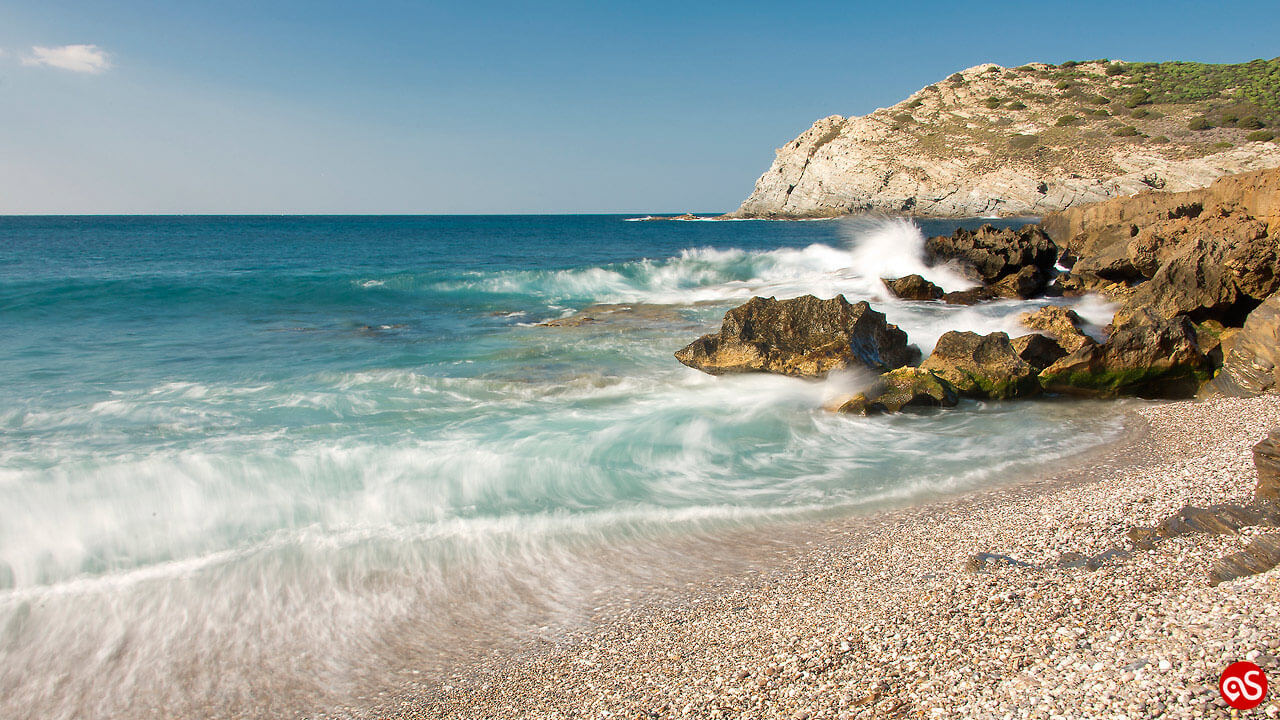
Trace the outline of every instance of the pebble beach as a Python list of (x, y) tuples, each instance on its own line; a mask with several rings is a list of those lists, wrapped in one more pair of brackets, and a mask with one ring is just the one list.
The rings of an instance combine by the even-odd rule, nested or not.
[[(1184, 506), (1249, 501), (1256, 479), (1250, 448), (1280, 421), (1280, 397), (1135, 405), (1128, 438), (1090, 457), (1018, 483), (927, 505), (826, 522), (796, 535), (794, 548), (747, 571), (706, 579), (602, 615), (597, 623), (536, 642), (518, 652), (503, 650), (455, 672), (441, 686), (386, 703), (375, 716), (402, 718), (596, 718), (615, 717), (780, 718), (947, 717), (1046, 718), (1229, 717), (1231, 712), (1218, 695), (1218, 674), (1233, 661), (1251, 659), (1273, 677), (1280, 667), (1280, 578), (1275, 571), (1210, 587), (1207, 573), (1214, 560), (1239, 550), (1259, 528), (1231, 535), (1181, 534), (1143, 550), (1127, 538), (1130, 528), (1155, 525)], [(1274, 691), (1252, 715), (1276, 717), (1280, 710)]]

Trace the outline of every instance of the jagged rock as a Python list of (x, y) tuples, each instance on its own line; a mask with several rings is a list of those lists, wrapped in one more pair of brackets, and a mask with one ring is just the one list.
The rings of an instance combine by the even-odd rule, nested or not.
[(1057, 340), (1037, 333), (1016, 337), (1011, 340), (1014, 351), (1038, 373), (1064, 357), (1068, 354)]
[(1020, 315), (1020, 322), (1028, 328), (1040, 331), (1052, 338), (1068, 353), (1073, 352), (1090, 339), (1080, 330), (1084, 324), (1082, 318), (1073, 310), (1061, 306), (1051, 305)]
[[(935, 264), (956, 260), (985, 284), (992, 285), (1031, 266), (1039, 271), (1038, 277), (1025, 274), (1015, 285), (1020, 285), (1032, 282), (1038, 283), (1036, 290), (1040, 289), (1056, 262), (1059, 250), (1039, 226), (1028, 224), (1017, 230), (1006, 228), (998, 230), (988, 223), (975, 230), (957, 229), (952, 235), (931, 237), (925, 243), (926, 261)], [(1024, 297), (1027, 295), (1005, 295), (1013, 297)]]
[(881, 279), (885, 286), (892, 294), (901, 299), (918, 301), (937, 300), (943, 296), (943, 290), (917, 273), (896, 279)]
[(1266, 501), (1275, 501), (1280, 500), (1280, 428), (1273, 428), (1268, 437), (1256, 444), (1253, 449), (1253, 457), (1258, 476), (1258, 480), (1255, 490), (1255, 498)]
[(911, 367), (904, 367), (882, 374), (871, 387), (840, 404), (837, 412), (867, 415), (885, 413), (896, 413), (907, 407), (951, 407), (957, 405), (958, 399), (956, 391), (948, 382), (929, 371)]
[(949, 383), (963, 396), (982, 398), (1004, 399), (1034, 395), (1039, 391), (1035, 369), (1017, 354), (1006, 333), (998, 332), (983, 336), (970, 332), (949, 331), (939, 339), (932, 354), (920, 367), (933, 372)]
[(1194, 326), (1184, 317), (1165, 319), (1150, 313), (1142, 313), (1115, 329), (1103, 346), (1089, 340), (1078, 349), (1039, 373), (1040, 384), (1046, 391), (1104, 397), (1123, 395), (1158, 398), (1191, 398), (1208, 373), (1208, 363), (1196, 343)]
[(941, 299), (944, 303), (958, 305), (974, 305), (996, 299), (999, 297), (989, 288), (984, 285), (964, 290), (948, 292), (943, 295)]
[(1273, 295), (1250, 313), (1242, 328), (1235, 338), (1219, 372), (1205, 387), (1202, 394), (1247, 397), (1276, 391), (1280, 383), (1280, 295)]
[(756, 297), (725, 314), (720, 332), (703, 336), (675, 354), (681, 363), (711, 374), (750, 372), (766, 372), (803, 377), (822, 377), (834, 369), (863, 368), (881, 372), (918, 362), (920, 349), (907, 345), (907, 335), (895, 325), (886, 323), (884, 314), (874, 311), (866, 301), (851, 304), (841, 295), (826, 301), (807, 295), (789, 300)]
[(1029, 299), (1043, 294), (1046, 285), (1044, 272), (1035, 266), (1025, 266), (1019, 270), (1001, 279), (990, 286), (991, 293), (999, 297), (1018, 299)]
[(1230, 231), (1208, 232), (1181, 243), (1147, 281), (1138, 286), (1117, 314), (1117, 320), (1122, 321), (1141, 309), (1148, 309), (1168, 319), (1183, 313), (1195, 320), (1214, 319), (1238, 326), (1250, 311), (1280, 287), (1280, 259), (1275, 240), (1267, 236), (1265, 225), (1252, 219), (1234, 224)]
[(1209, 572), (1210, 585), (1215, 586), (1223, 582), (1268, 571), (1280, 564), (1280, 533), (1272, 533), (1257, 536), (1241, 551), (1215, 561)]

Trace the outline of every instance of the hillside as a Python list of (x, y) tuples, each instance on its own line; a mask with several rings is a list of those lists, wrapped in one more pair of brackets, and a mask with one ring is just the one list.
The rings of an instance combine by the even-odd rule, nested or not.
[(987, 63), (954, 74), (895, 105), (860, 117), (831, 116), (820, 120), (782, 149), (733, 217), (822, 217), (870, 211), (937, 216), (1036, 215), (1151, 189), (1178, 191), (1203, 187), (1221, 175), (1280, 166), (1280, 62), (1279, 58), (1234, 65), (1183, 63), (1068, 62), (1058, 66), (1036, 63), (1010, 69)]

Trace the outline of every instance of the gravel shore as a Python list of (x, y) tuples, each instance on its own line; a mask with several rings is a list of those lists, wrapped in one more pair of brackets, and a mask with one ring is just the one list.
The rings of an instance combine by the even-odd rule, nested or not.
[[(1246, 715), (1280, 716), (1276, 683), (1280, 682), (1280, 571), (1209, 587), (1206, 573), (1214, 560), (1239, 549), (1256, 529), (1233, 535), (1190, 534), (1167, 539), (1148, 550), (1136, 549), (1125, 533), (1134, 526), (1152, 526), (1184, 506), (1247, 501), (1256, 482), (1250, 448), (1280, 421), (1280, 397), (1144, 405), (1134, 412), (1146, 430), (1088, 462), (1027, 483), (919, 507), (836, 521), (815, 530), (811, 541), (762, 570), (695, 584), (672, 596), (618, 612), (609, 620), (520, 655), (494, 655), (456, 675), (437, 693), (411, 698), (379, 717), (538, 718), (668, 717), (819, 718), (890, 717), (1229, 717), (1217, 691), (1218, 674), (1230, 662), (1249, 658), (1269, 672), (1273, 688), (1265, 703)], [(1092, 569), (1072, 560), (1114, 549), (1125, 551)], [(978, 553), (1006, 556), (973, 569)]]

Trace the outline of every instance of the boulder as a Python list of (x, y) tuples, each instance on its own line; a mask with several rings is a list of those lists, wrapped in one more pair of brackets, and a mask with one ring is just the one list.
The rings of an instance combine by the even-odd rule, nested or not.
[(1003, 399), (1033, 395), (1039, 391), (1035, 369), (1017, 354), (1006, 333), (998, 332), (983, 336), (971, 332), (949, 331), (939, 339), (932, 354), (920, 367), (926, 370), (930, 370), (949, 383), (963, 396), (980, 398)]
[(1084, 324), (1082, 318), (1073, 310), (1061, 306), (1051, 305), (1019, 316), (1021, 323), (1031, 329), (1040, 331), (1052, 338), (1068, 353), (1076, 350), (1090, 339), (1081, 330)]
[(991, 293), (998, 297), (1018, 299), (1028, 299), (1041, 295), (1045, 288), (1045, 273), (1033, 265), (1027, 265), (995, 282), (989, 286)]
[(1011, 343), (1017, 355), (1030, 365), (1038, 373), (1067, 355), (1068, 353), (1057, 340), (1038, 333), (1034, 333), (1011, 339)]
[(866, 415), (899, 412), (906, 407), (953, 407), (959, 402), (956, 390), (947, 382), (932, 372), (918, 368), (904, 367), (882, 374), (871, 387), (838, 405), (837, 412)]
[(1267, 437), (1253, 447), (1253, 456), (1258, 478), (1254, 496), (1261, 501), (1275, 501), (1280, 500), (1280, 428), (1273, 428)]
[(1197, 345), (1194, 327), (1186, 317), (1167, 319), (1148, 312), (1141, 313), (1115, 328), (1105, 344), (1099, 346), (1091, 340), (1039, 373), (1040, 384), (1046, 391), (1102, 397), (1126, 395), (1154, 398), (1190, 398), (1209, 373), (1207, 360)]
[(937, 300), (943, 296), (943, 289), (917, 274), (914, 274), (895, 279), (881, 279), (885, 286), (894, 296), (906, 300), (920, 301)]
[(824, 300), (808, 295), (788, 300), (756, 297), (726, 313), (720, 332), (703, 336), (674, 354), (681, 363), (711, 374), (765, 372), (802, 377), (822, 377), (831, 371), (848, 368), (864, 368), (880, 373), (919, 361), (920, 349), (907, 344), (907, 335), (896, 326), (886, 322), (883, 314), (874, 310), (865, 301), (851, 304), (842, 296)]
[(1202, 394), (1241, 397), (1254, 396), (1269, 392), (1277, 392), (1280, 385), (1280, 295), (1273, 295), (1250, 313), (1243, 327), (1235, 337), (1219, 372), (1205, 387)]
[[(1058, 256), (1058, 248), (1039, 226), (1028, 224), (1017, 230), (1007, 228), (998, 230), (987, 223), (974, 231), (959, 229), (950, 236), (938, 236), (927, 239), (925, 246), (926, 261), (934, 264), (955, 261), (969, 270), (985, 284), (992, 285), (1029, 267), (1035, 267), (1039, 273), (1037, 290), (1043, 287), (1045, 280), (1051, 275)], [(1028, 281), (1030, 277), (1024, 276), (1022, 282)]]

